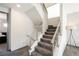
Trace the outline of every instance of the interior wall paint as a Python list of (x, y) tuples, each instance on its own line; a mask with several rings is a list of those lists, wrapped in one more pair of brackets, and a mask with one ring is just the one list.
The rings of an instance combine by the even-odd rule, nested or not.
[[(78, 22), (79, 16), (78, 12), (79, 14), (79, 7), (78, 9), (79, 5), (78, 3), (71, 3), (73, 4), (66, 3), (68, 4), (63, 4), (64, 6), (64, 13), (66, 14), (64, 14), (66, 18), (67, 22), (67, 27), (68, 25), (68, 23), (76, 23), (74, 22), (78, 23), (79, 21)], [(78, 41), (79, 43), (78, 39), (78, 36), (79, 34), (75, 34), (78, 33), (79, 31), (78, 30), (78, 26), (77, 24), (77, 29), (73, 31), (73, 37), (75, 35), (75, 37), (74, 38), (77, 44), (77, 46), (79, 46)], [(70, 34), (68, 30), (67, 31), (67, 36), (68, 34), (67, 39), (69, 38), (69, 34)], [(71, 43), (73, 41), (71, 38)], [(70, 44), (73, 45), (74, 45), (74, 43)], [(71, 18), (72, 20), (70, 20)], [(72, 15), (69, 15), (70, 14)], [(73, 18), (74, 19), (72, 19), (72, 18)]]
[(57, 26), (59, 22), (60, 18), (61, 17), (54, 17), (56, 18), (52, 18), (48, 19), (48, 25), (50, 25)]
[[(73, 32), (73, 34), (72, 32), (73, 38), (69, 39), (70, 38), (70, 34), (69, 30), (67, 30), (68, 34), (68, 37), (67, 35), (69, 42), (68, 43), (70, 46), (70, 39), (71, 41), (71, 45), (74, 45), (74, 47), (76, 42), (76, 46), (78, 46), (79, 48), (79, 39), (78, 41), (79, 35), (79, 12), (74, 12), (76, 13), (72, 13), (67, 16), (68, 22), (67, 20), (67, 25), (70, 26), (71, 24)], [(74, 41), (75, 39), (75, 43)]]
[(33, 8), (32, 8), (26, 12), (27, 16), (31, 19), (34, 25), (39, 32), (42, 32), (42, 20), (38, 12), (34, 6)]
[(7, 45), (8, 50), (11, 50), (11, 9), (10, 7), (8, 15), (8, 19), (7, 24), (8, 22), (7, 33), (7, 43), (8, 47)]
[(68, 14), (76, 12), (78, 12), (79, 10), (78, 5), (79, 7), (79, 3), (64, 3), (66, 4), (62, 4), (64, 5), (64, 10), (65, 8), (64, 13)]
[(42, 29), (43, 27), (43, 33), (45, 33), (48, 27), (48, 14), (44, 8), (42, 12), (43, 14), (42, 13), (43, 17), (43, 24)]
[(66, 16), (64, 10), (65, 12), (64, 5), (62, 4), (60, 4), (60, 15), (61, 27), (61, 34), (59, 40), (58, 38), (59, 46), (54, 49), (54, 56), (62, 56), (67, 42), (67, 36), (66, 27), (67, 21)]
[(40, 16), (38, 12), (34, 6), (33, 8), (32, 8), (26, 12), (26, 13), (34, 23), (36, 25), (40, 25), (41, 21), (42, 21)]
[(54, 5), (47, 8), (48, 14), (48, 18), (50, 18), (59, 17), (60, 15), (60, 4), (58, 3)]
[(10, 40), (11, 38), (11, 51), (21, 48), (25, 46), (30, 45), (30, 41), (29, 43), (30, 39), (30, 38), (26, 36), (28, 35), (32, 36), (34, 39), (34, 33), (35, 35), (33, 24), (32, 22), (25, 13), (18, 11), (14, 9), (11, 9), (11, 30), (10, 28), (11, 32), (10, 34), (11, 34), (10, 38), (11, 36)]
[(67, 42), (68, 41), (67, 36), (68, 32), (67, 31), (67, 26), (66, 28), (67, 24), (67, 20), (69, 20), (67, 18), (68, 14), (76, 12), (78, 12), (79, 10), (78, 6), (79, 8), (79, 4), (75, 3), (77, 4), (73, 3), (65, 3), (67, 4), (62, 4), (61, 15), (61, 17), (60, 17), (62, 21), (62, 28), (61, 32), (62, 34), (62, 38), (60, 42), (60, 45), (58, 49), (58, 53), (56, 55), (62, 56), (64, 52)]
[(45, 8), (44, 10), (41, 4), (33, 4), (40, 15), (42, 20), (42, 32), (44, 33), (46, 30), (48, 26), (48, 13), (47, 15)]

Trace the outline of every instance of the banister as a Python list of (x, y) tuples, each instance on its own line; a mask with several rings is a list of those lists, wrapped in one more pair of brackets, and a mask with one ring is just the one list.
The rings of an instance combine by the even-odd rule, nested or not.
[[(56, 30), (52, 40), (51, 43), (55, 45), (56, 41), (55, 43), (57, 35), (60, 29), (60, 21), (59, 23)], [(58, 46), (58, 42), (57, 40), (57, 44)], [(57, 39), (58, 39), (58, 38), (57, 37)]]
[(26, 36), (30, 38), (30, 50), (32, 45), (31, 41), (35, 41), (33, 42), (37, 41), (34, 39), (29, 35)]

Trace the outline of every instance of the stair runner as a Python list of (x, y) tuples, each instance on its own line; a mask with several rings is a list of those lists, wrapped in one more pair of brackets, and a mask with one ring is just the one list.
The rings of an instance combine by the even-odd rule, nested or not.
[(49, 25), (47, 30), (43, 36), (43, 38), (41, 38), (40, 42), (38, 44), (35, 48), (35, 52), (34, 50), (31, 54), (33, 56), (52, 56), (52, 52), (53, 54), (52, 49), (52, 45), (51, 41), (55, 32), (56, 28), (57, 27), (53, 27), (52, 25)]

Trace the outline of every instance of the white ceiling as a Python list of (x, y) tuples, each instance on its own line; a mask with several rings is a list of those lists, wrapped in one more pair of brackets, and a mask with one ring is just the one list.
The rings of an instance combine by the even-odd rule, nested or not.
[[(2, 4), (0, 4), (1, 6), (8, 7), (8, 8), (12, 8), (26, 13), (27, 15), (33, 22), (34, 23), (35, 27), (38, 27), (41, 23), (42, 22), (41, 17), (35, 7), (32, 5), (32, 3), (21, 3), (19, 5), (21, 5), (21, 7), (20, 7), (19, 8), (16, 6), (17, 4), (16, 3), (2, 3)], [(40, 28), (40, 27), (39, 28)], [(38, 29), (38, 28), (37, 29)]]
[[(0, 5), (5, 7), (12, 8), (22, 11), (26, 12), (27, 11), (32, 8), (33, 8), (33, 5), (31, 3), (0, 3)], [(22, 7), (19, 7), (18, 9), (17, 4), (18, 4)]]
[(50, 7), (51, 6), (57, 4), (55, 3), (45, 3), (46, 8)]
[(32, 18), (32, 22), (33, 21), (35, 25), (40, 25), (41, 21), (42, 23), (41, 17), (38, 12), (35, 8), (30, 9), (27, 13), (26, 11), (27, 17), (28, 15), (31, 20)]
[(56, 4), (52, 6), (48, 8), (47, 7), (48, 14), (48, 18), (50, 18), (59, 17), (60, 15), (60, 4)]
[[(34, 7), (32, 4), (33, 3), (0, 3), (0, 6), (11, 8), (18, 9), (16, 10), (24, 11), (25, 12)], [(55, 3), (44, 3), (46, 7), (47, 8), (51, 6), (57, 4)], [(16, 8), (18, 7), (15, 5), (20, 4), (22, 6), (20, 8)]]
[[(15, 9), (21, 11), (25, 12), (29, 18), (33, 21), (34, 24), (39, 26), (41, 23), (42, 22), (41, 17), (36, 9), (32, 4), (33, 3), (18, 3), (18, 4), (22, 6), (18, 8), (17, 5), (17, 3), (4, 3), (0, 3), (0, 6), (2, 6)], [(56, 4), (54, 3), (45, 3), (46, 8), (50, 7), (51, 6)], [(39, 27), (40, 29), (42, 28), (40, 27)]]

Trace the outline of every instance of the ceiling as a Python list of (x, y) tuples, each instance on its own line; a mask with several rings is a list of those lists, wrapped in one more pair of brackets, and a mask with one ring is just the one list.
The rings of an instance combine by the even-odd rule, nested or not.
[[(37, 27), (41, 24), (42, 20), (41, 21), (41, 17), (36, 9), (32, 4), (33, 3), (18, 3), (21, 7), (19, 8), (17, 7), (17, 3), (4, 3), (0, 3), (0, 6), (3, 6), (9, 8), (13, 8), (17, 10), (25, 12), (30, 19), (32, 20), (35, 25), (37, 25)], [(46, 8), (50, 7), (51, 6), (57, 4), (55, 3), (45, 3)], [(41, 28), (40, 26), (39, 28)]]
[(32, 4), (33, 3), (21, 3), (18, 5), (22, 6), (18, 8), (16, 3), (0, 3), (1, 6), (11, 8), (21, 11), (25, 13), (26, 13), (26, 14), (32, 21), (37, 29), (39, 29), (37, 28), (42, 29), (39, 27), (42, 27), (40, 25), (42, 21), (41, 18), (41, 17), (36, 9)]
[(46, 8), (47, 8), (56, 4), (57, 3), (45, 3)]
[(35, 25), (40, 25), (40, 22), (42, 22), (41, 17), (38, 12), (35, 8), (30, 9), (27, 13), (26, 11), (27, 17), (28, 15), (31, 20), (32, 18), (32, 22), (33, 21)]
[[(31, 3), (4, 3), (0, 3), (1, 6), (9, 8), (13, 8), (18, 10), (23, 11), (25, 12), (34, 7)], [(19, 8), (18, 9), (17, 4), (18, 4), (22, 7)]]
[[(34, 7), (32, 4), (33, 3), (0, 3), (0, 7), (1, 6), (9, 8), (12, 8), (22, 11), (26, 12), (27, 11)], [(51, 6), (57, 4), (55, 3), (44, 3), (46, 7), (47, 8)], [(22, 7), (18, 8), (17, 8), (17, 4), (18, 4)]]

